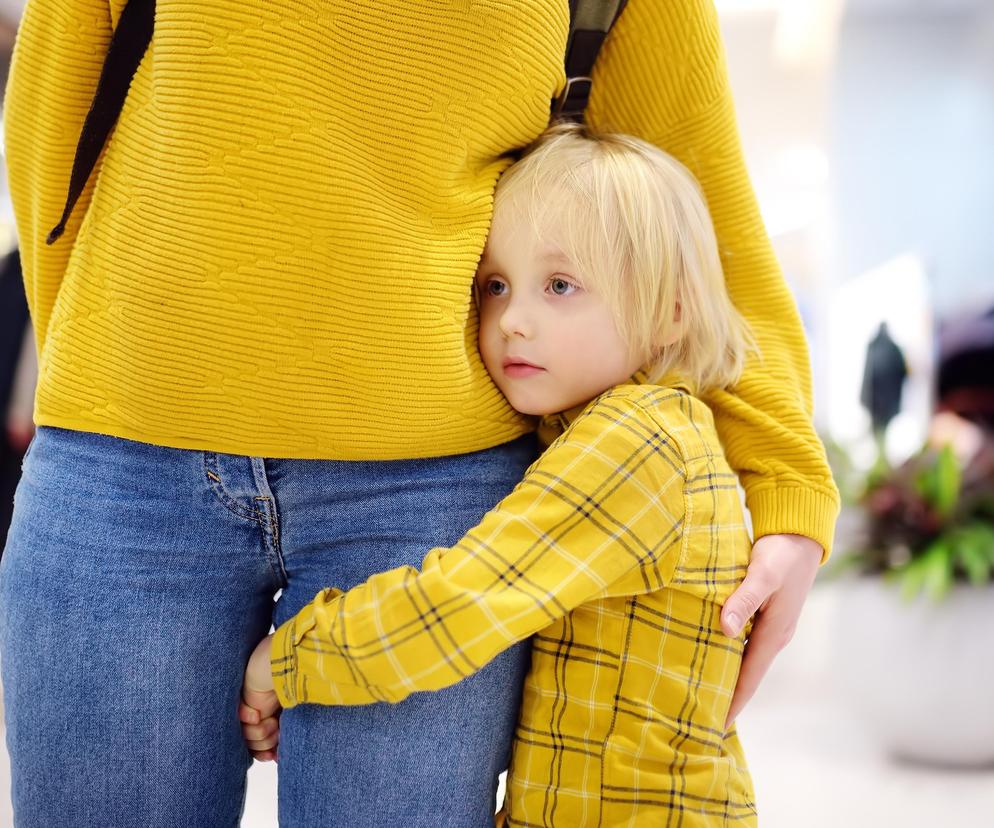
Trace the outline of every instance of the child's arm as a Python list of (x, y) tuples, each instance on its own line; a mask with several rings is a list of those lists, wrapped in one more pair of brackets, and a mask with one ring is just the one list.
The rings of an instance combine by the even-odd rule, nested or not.
[(712, 0), (630, 0), (598, 58), (586, 120), (596, 128), (634, 134), (657, 145), (683, 162), (701, 183), (713, 218), (730, 296), (753, 328), (762, 356), (751, 360), (735, 389), (710, 393), (704, 398), (712, 410), (729, 461), (744, 486), (756, 537), (786, 533), (803, 535), (816, 541), (828, 556), (839, 502), (823, 448), (813, 428), (809, 361), (805, 339), (793, 298), (781, 275), (752, 190), (741, 149), (717, 16)]
[(446, 687), (475, 672), (502, 650), (538, 631), (584, 602), (612, 594), (633, 594), (658, 588), (669, 579), (677, 558), (683, 515), (684, 462), (672, 440), (654, 428), (631, 401), (611, 395), (588, 412), (533, 465), (522, 482), (454, 547), (429, 551), (420, 573), (410, 566), (379, 574), (346, 593), (329, 588), (276, 632), (272, 648), (273, 675), (280, 702), (287, 707), (303, 702), (350, 704), (401, 700), (412, 692)]

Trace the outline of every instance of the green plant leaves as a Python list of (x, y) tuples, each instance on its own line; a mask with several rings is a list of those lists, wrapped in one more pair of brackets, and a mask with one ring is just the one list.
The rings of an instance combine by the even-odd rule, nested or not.
[(911, 600), (923, 594), (936, 601), (948, 594), (957, 582), (966, 582), (978, 586), (994, 584), (994, 443), (984, 443), (963, 466), (949, 444), (938, 449), (927, 446), (899, 466), (868, 475), (867, 486), (858, 502), (863, 509), (864, 522), (850, 559), (844, 560), (840, 570), (857, 566), (866, 574), (881, 574), (889, 581), (896, 582), (904, 599)]
[(922, 592), (935, 601), (941, 600), (952, 588), (954, 577), (954, 564), (949, 545), (944, 538), (940, 538), (932, 543), (921, 556), (914, 559), (897, 572), (900, 585), (902, 598), (907, 601), (913, 600)]
[(949, 517), (956, 506), (959, 498), (962, 478), (961, 469), (951, 446), (947, 444), (940, 451), (935, 468), (936, 481), (935, 486), (935, 496), (933, 503), (938, 513), (945, 518)]
[(969, 582), (977, 586), (984, 586), (994, 578), (994, 526), (981, 521), (975, 521), (963, 527), (949, 531), (932, 542), (923, 552), (896, 571), (894, 575), (900, 586), (902, 598), (907, 601), (912, 601), (923, 592), (931, 599), (937, 601), (946, 596), (951, 589), (959, 572), (964, 573)]
[(920, 494), (942, 518), (949, 518), (956, 506), (959, 498), (962, 476), (960, 466), (950, 445), (946, 445), (939, 451), (934, 463), (927, 466), (922, 470), (916, 482), (916, 488)]
[(955, 560), (970, 582), (978, 586), (984, 585), (994, 577), (994, 526), (980, 521), (976, 521), (950, 534), (955, 551)]

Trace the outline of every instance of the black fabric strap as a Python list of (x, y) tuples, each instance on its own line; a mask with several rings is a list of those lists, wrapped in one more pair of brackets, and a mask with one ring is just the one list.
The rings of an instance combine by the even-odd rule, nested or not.
[(50, 245), (62, 235), (73, 209), (89, 178), (109, 135), (123, 107), (132, 80), (150, 42), (154, 26), (155, 0), (129, 0), (121, 15), (111, 40), (91, 106), (84, 122), (77, 146), (71, 173), (67, 198), (60, 221), (47, 236), (46, 243)]
[[(50, 245), (62, 236), (71, 213), (88, 180), (123, 107), (132, 80), (151, 40), (154, 27), (155, 0), (129, 0), (113, 33), (94, 97), (79, 138), (72, 168), (66, 202), (60, 220), (47, 236), (46, 243)], [(627, 0), (570, 0), (571, 24), (565, 59), (566, 74), (568, 79), (565, 91), (553, 104), (553, 117), (581, 120), (589, 98), (591, 84), (590, 75), (598, 53), (611, 27), (623, 10)]]
[(570, 31), (565, 54), (565, 70), (567, 78), (567, 85), (562, 95), (553, 102), (552, 116), (562, 119), (582, 121), (592, 87), (591, 74), (598, 54), (611, 28), (623, 11), (627, 0), (570, 0)]

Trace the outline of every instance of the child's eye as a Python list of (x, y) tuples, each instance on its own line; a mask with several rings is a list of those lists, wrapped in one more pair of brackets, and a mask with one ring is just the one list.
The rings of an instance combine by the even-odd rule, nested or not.
[(501, 296), (506, 292), (507, 288), (506, 284), (500, 280), (495, 278), (487, 279), (483, 287), (483, 294), (486, 296)]
[(549, 283), (550, 290), (556, 295), (563, 296), (568, 295), (577, 289), (577, 286), (565, 278), (559, 277), (553, 277)]

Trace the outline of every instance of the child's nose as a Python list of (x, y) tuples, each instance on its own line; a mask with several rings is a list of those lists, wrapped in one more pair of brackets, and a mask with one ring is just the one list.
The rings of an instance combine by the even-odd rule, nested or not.
[(499, 326), (505, 338), (510, 338), (514, 336), (519, 336), (527, 338), (532, 335), (532, 327), (525, 309), (518, 303), (511, 302), (499, 319)]

